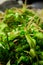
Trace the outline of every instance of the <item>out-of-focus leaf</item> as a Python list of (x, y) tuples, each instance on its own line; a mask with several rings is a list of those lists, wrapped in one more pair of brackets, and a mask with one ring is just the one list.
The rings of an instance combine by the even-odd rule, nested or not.
[(6, 65), (10, 65), (10, 60), (9, 60)]
[(27, 41), (29, 44), (31, 48), (35, 48), (36, 44), (36, 41), (32, 38), (31, 37), (29, 34), (24, 35), (26, 36)]

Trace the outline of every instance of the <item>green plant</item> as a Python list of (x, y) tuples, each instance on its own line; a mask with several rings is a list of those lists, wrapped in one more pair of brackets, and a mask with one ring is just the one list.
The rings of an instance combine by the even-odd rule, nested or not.
[(9, 60), (11, 61), (8, 63), (11, 63), (11, 65), (22, 65), (20, 64), (25, 65), (43, 65), (43, 32), (42, 28), (40, 24), (41, 20), (40, 22), (40, 16), (39, 18), (38, 14), (31, 10), (25, 9), (21, 8), (23, 9), (11, 8), (13, 9), (10, 9), (5, 12), (3, 20), (0, 22), (0, 62), (4, 63), (2, 64), (5, 65), (6, 65)]

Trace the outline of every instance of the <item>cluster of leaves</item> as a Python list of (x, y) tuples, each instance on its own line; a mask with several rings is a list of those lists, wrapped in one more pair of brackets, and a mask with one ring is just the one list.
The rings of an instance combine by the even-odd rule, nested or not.
[(37, 14), (37, 13), (34, 12), (34, 11), (26, 9), (26, 8), (19, 9), (15, 8), (11, 8), (13, 9), (10, 9), (5, 12), (3, 20), (0, 22), (0, 62), (4, 63), (3, 64), (3, 65), (7, 65), (6, 64), (10, 59), (10, 64), (13, 65), (43, 65), (43, 29), (42, 31), (43, 28), (40, 26), (43, 24), (40, 24), (41, 20), (40, 22), (40, 18)]

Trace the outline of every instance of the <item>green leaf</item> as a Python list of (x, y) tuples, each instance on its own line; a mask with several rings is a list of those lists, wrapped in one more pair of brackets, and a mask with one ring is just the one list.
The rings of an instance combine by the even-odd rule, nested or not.
[(30, 55), (34, 58), (36, 56), (35, 51), (34, 49), (30, 49)]
[(25, 35), (25, 36), (27, 40), (28, 44), (29, 42), (30, 48), (35, 48), (36, 44), (36, 41), (28, 34)]
[(10, 60), (9, 60), (6, 65), (10, 65)]

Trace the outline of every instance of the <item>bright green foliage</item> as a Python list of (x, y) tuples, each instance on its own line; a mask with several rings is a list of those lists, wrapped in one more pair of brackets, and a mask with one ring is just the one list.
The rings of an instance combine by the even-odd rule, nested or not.
[(25, 9), (21, 10), (23, 9), (9, 9), (9, 11), (8, 9), (4, 15), (4, 18), (3, 19), (0, 23), (0, 62), (4, 63), (2, 64), (5, 65), (7, 64), (8, 65), (7, 62), (9, 62), (10, 59), (10, 61), (9, 65), (43, 65), (43, 30), (41, 29), (43, 29), (41, 25), (40, 24), (40, 19), (38, 15), (36, 15), (38, 14), (33, 11), (27, 9), (23, 10)]

